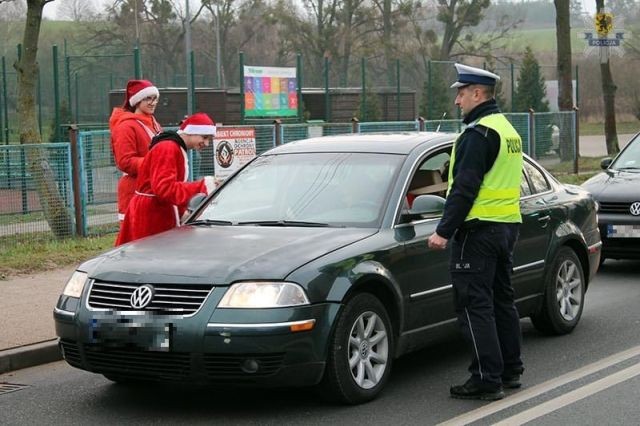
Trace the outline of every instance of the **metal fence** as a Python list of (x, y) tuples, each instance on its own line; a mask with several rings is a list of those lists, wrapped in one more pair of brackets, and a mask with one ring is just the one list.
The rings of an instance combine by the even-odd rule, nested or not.
[(50, 144), (0, 146), (0, 241), (4, 244), (19, 243), (31, 240), (38, 234), (46, 233), (52, 237), (73, 235), (74, 225), (74, 196), (71, 181), (72, 172), (70, 147), (69, 143), (48, 143)]
[[(56, 143), (36, 145), (16, 145), (0, 146), (0, 240), (3, 244), (31, 240), (38, 233), (52, 239), (58, 235), (53, 230), (69, 225), (50, 223), (44, 210), (59, 202), (66, 214), (56, 216), (62, 220), (71, 220), (70, 225), (81, 235), (99, 235), (117, 230), (117, 183), (121, 174), (115, 166), (110, 141), (110, 132), (106, 130), (77, 130), (69, 143)], [(524, 151), (548, 167), (565, 164), (564, 170), (577, 172), (576, 114), (572, 112), (557, 113), (505, 114), (522, 137)], [(261, 154), (277, 145), (311, 137), (340, 134), (422, 130), (427, 131), (458, 132), (465, 128), (461, 120), (420, 120), (400, 122), (356, 122), (351, 123), (335, 123), (277, 124), (246, 126), (255, 129), (257, 154)], [(191, 152), (191, 180), (215, 173), (213, 145), (200, 152)], [(29, 166), (37, 158), (43, 168), (49, 171), (47, 176), (56, 191), (45, 192), (38, 188)], [(57, 200), (42, 199), (40, 192), (49, 194)], [(77, 178), (74, 192), (73, 176)], [(71, 157), (76, 146), (76, 158)], [(72, 167), (74, 159), (77, 170)]]

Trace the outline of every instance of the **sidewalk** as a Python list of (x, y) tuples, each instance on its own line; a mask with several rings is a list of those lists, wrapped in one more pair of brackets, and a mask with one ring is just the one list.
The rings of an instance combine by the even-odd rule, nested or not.
[(62, 359), (57, 344), (53, 319), (53, 310), (59, 296), (67, 280), (73, 272), (74, 266), (64, 268), (26, 276), (11, 277), (7, 280), (0, 281), (0, 374), (5, 372)]

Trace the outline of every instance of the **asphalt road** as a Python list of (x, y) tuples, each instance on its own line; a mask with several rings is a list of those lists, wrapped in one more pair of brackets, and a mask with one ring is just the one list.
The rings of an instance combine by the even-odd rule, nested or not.
[(549, 337), (538, 334), (528, 320), (523, 320), (525, 374), (523, 389), (507, 392), (507, 398), (492, 403), (451, 399), (448, 395), (448, 385), (466, 380), (467, 353), (456, 335), (438, 345), (404, 357), (396, 361), (388, 387), (379, 399), (367, 404), (353, 407), (328, 404), (310, 390), (222, 390), (168, 386), (130, 387), (113, 384), (100, 376), (78, 370), (59, 362), (0, 375), (0, 382), (26, 386), (3, 394), (8, 385), (0, 385), (0, 424), (165, 424), (198, 423), (279, 425), (283, 424), (308, 425), (322, 424), (427, 425), (450, 421), (454, 424), (498, 424), (569, 425), (637, 424), (640, 417), (640, 280), (640, 261), (607, 261), (587, 293), (585, 310), (580, 324), (572, 334), (560, 337)]

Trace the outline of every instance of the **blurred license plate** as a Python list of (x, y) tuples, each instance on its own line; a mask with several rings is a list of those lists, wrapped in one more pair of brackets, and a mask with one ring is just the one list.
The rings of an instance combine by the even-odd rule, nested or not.
[(640, 225), (617, 225), (607, 224), (607, 238), (640, 238)]
[(129, 347), (133, 347), (150, 351), (169, 351), (172, 331), (172, 325), (168, 323), (151, 322), (138, 319), (120, 318), (116, 319), (108, 318), (93, 318), (91, 326), (91, 342), (103, 346), (116, 348)]

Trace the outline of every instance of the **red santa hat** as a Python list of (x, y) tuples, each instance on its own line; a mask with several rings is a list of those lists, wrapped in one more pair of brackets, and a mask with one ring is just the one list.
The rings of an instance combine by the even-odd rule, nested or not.
[(216, 135), (216, 127), (215, 123), (206, 113), (198, 112), (186, 118), (181, 122), (178, 133), (197, 135)]
[(159, 90), (150, 81), (146, 80), (130, 80), (127, 84), (126, 93), (126, 97), (125, 104), (127, 103), (132, 107), (136, 105), (140, 102), (145, 98), (151, 96), (159, 97)]

